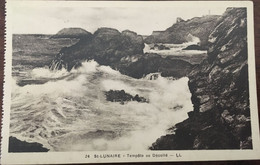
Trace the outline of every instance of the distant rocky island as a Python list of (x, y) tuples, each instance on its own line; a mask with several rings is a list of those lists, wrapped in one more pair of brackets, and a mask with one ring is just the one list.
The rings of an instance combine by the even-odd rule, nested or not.
[(56, 34), (50, 37), (53, 38), (76, 38), (78, 39), (86, 37), (89, 35), (90, 35), (92, 34), (87, 31), (81, 28), (65, 28), (61, 30)]

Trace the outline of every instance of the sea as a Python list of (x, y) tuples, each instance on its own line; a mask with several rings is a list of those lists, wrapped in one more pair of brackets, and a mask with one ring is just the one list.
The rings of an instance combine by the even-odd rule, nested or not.
[[(184, 77), (179, 79), (161, 77), (159, 73), (152, 73), (143, 78), (137, 79), (121, 74), (120, 72), (109, 67), (100, 65), (94, 60), (84, 62), (80, 68), (73, 69), (69, 72), (64, 69), (51, 71), (48, 67), (54, 57), (62, 47), (71, 46), (79, 40), (65, 39), (51, 39), (50, 36), (40, 35), (13, 35), (13, 42), (12, 87), (10, 121), (10, 135), (22, 140), (40, 143), (52, 152), (79, 151), (114, 151), (137, 150), (148, 150), (151, 145), (160, 137), (173, 132), (172, 128), (175, 124), (188, 118), (187, 112), (192, 111), (191, 94), (188, 87), (188, 78)], [(122, 90), (134, 96), (137, 94), (149, 101), (147, 102), (128, 101), (123, 104), (119, 102), (111, 102), (106, 100), (105, 92), (110, 90)]]

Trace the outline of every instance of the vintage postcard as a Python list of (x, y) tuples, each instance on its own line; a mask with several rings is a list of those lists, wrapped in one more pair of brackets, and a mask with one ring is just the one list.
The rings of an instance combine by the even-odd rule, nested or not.
[(248, 1), (195, 1), (95, 1), (18, 1), (8, 0), (6, 4), (6, 43), (2, 133), (1, 148), (1, 164), (38, 164), (124, 162), (200, 161), (211, 160), (247, 160), (260, 158), (259, 125), (256, 90), (253, 17), (253, 3)]

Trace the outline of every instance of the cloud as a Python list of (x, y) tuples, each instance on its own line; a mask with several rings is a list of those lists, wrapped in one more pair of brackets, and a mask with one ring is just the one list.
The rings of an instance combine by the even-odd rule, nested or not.
[(54, 34), (61, 29), (67, 27), (81, 27), (93, 33), (98, 27), (110, 27), (118, 29), (120, 31), (127, 29), (135, 31), (139, 34), (149, 35), (155, 30), (164, 30), (169, 27), (175, 22), (177, 17), (181, 17), (185, 19), (189, 19), (198, 16), (207, 15), (210, 9), (211, 14), (221, 14), (225, 11), (225, 7), (217, 8), (211, 8), (192, 7), (181, 8), (171, 7), (164, 8), (162, 7), (127, 8), (123, 7), (119, 8), (93, 7), (67, 7), (55, 6), (51, 7), (43, 6), (31, 7), (27, 6), (23, 7), (17, 6), (13, 8), (13, 33), (23, 33)]

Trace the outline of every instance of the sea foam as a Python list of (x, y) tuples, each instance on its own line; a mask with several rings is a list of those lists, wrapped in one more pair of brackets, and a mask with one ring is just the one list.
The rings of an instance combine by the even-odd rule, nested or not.
[[(188, 78), (185, 77), (177, 80), (172, 80), (158, 75), (157, 79), (149, 80), (145, 78), (141, 79), (136, 79), (121, 74), (117, 71), (107, 66), (100, 66), (94, 61), (85, 61), (79, 69), (74, 69), (70, 72), (64, 71), (53, 72), (45, 70), (47, 68), (38, 68), (32, 71), (33, 78), (37, 79), (44, 78), (50, 80), (43, 84), (32, 84), (21, 87), (15, 84), (15, 79), (13, 83), (11, 113), (10, 135), (29, 142), (37, 142), (41, 143), (52, 151), (76, 151), (99, 150), (147, 150), (150, 145), (159, 137), (166, 134), (167, 129), (177, 123), (187, 118), (187, 112), (192, 110), (191, 96), (188, 86)], [(133, 95), (137, 94), (149, 100), (149, 103), (145, 103), (130, 101), (123, 104), (107, 101), (104, 92), (110, 90), (122, 90)]]

